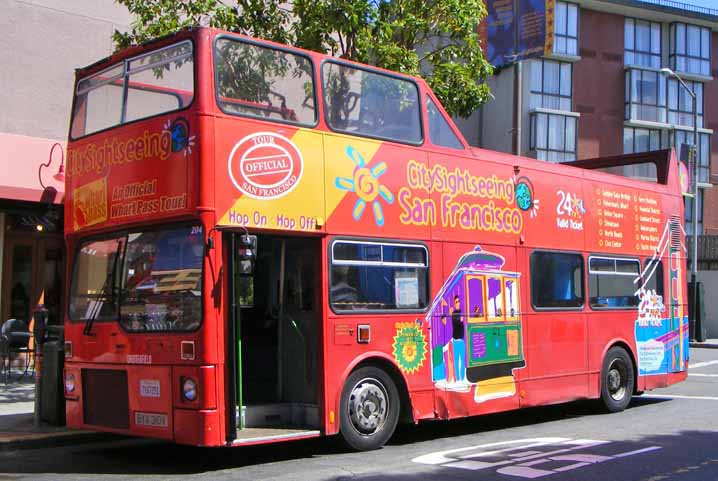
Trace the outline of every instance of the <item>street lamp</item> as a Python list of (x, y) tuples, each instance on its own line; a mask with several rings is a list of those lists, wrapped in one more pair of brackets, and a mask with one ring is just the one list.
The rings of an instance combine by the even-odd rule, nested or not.
[(694, 118), (693, 127), (694, 135), (693, 139), (692, 154), (693, 165), (692, 174), (692, 188), (693, 198), (692, 221), (692, 234), (693, 240), (692, 244), (691, 265), (691, 281), (693, 288), (693, 306), (691, 322), (693, 326), (693, 336), (701, 338), (697, 331), (697, 288), (698, 226), (698, 127), (697, 98), (695, 92), (690, 88), (686, 84), (682, 78), (670, 68), (663, 68), (659, 71), (665, 76), (675, 78), (686, 91), (692, 97)]

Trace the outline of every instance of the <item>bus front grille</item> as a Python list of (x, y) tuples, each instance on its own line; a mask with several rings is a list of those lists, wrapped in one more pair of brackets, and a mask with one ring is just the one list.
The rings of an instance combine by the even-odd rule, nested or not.
[(88, 425), (100, 426), (118, 429), (129, 429), (129, 406), (127, 372), (123, 370), (82, 369), (83, 398), (83, 409), (84, 423)]

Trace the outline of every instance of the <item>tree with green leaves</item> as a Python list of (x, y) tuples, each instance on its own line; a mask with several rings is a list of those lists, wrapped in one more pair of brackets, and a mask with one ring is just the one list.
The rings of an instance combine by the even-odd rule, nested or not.
[(169, 34), (188, 26), (205, 25), (319, 52), (425, 78), (450, 115), (467, 117), (488, 99), (489, 90), (485, 80), (493, 71), (483, 54), (478, 33), (478, 24), (487, 15), (483, 0), (296, 0), (290, 3), (274, 0), (117, 0), (135, 16), (130, 32), (114, 32), (114, 41), (119, 49)]

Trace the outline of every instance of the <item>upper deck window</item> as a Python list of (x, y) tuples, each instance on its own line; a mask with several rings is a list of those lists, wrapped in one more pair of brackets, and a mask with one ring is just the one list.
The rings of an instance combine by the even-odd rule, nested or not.
[(448, 123), (432, 100), (426, 96), (429, 129), (430, 139), (433, 144), (449, 148), (462, 150), (464, 148), (461, 142), (455, 134)]
[(194, 90), (193, 45), (189, 40), (180, 43), (125, 60), (78, 82), (76, 91), (71, 128), (71, 138), (77, 138), (128, 122), (185, 108), (192, 102)]
[(290, 52), (246, 42), (236, 39), (223, 37), (217, 40), (215, 47), (215, 60), (216, 94), (219, 107), (226, 113), (260, 118), (270, 120), (307, 125), (314, 124), (316, 119), (315, 104), (315, 90), (313, 80), (313, 67), (310, 59)]
[(420, 118), (418, 88), (412, 81), (350, 66), (327, 62), (322, 69), (322, 79), (327, 123), (332, 130), (413, 144), (420, 144), (422, 140), (422, 131)]

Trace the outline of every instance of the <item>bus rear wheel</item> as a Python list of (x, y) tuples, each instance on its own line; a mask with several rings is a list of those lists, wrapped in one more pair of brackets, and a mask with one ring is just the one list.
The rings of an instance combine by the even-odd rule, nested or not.
[(373, 366), (367, 366), (358, 369), (350, 374), (342, 390), (340, 409), (340, 431), (344, 440), (351, 448), (362, 451), (377, 449), (385, 444), (394, 432), (398, 421), (400, 408), (398, 391), (393, 380), (385, 371)]
[(626, 350), (620, 347), (612, 347), (607, 353), (604, 361), (601, 376), (601, 399), (606, 410), (610, 412), (619, 412), (624, 410), (628, 405), (631, 399), (633, 393), (635, 380), (633, 366), (632, 362)]

